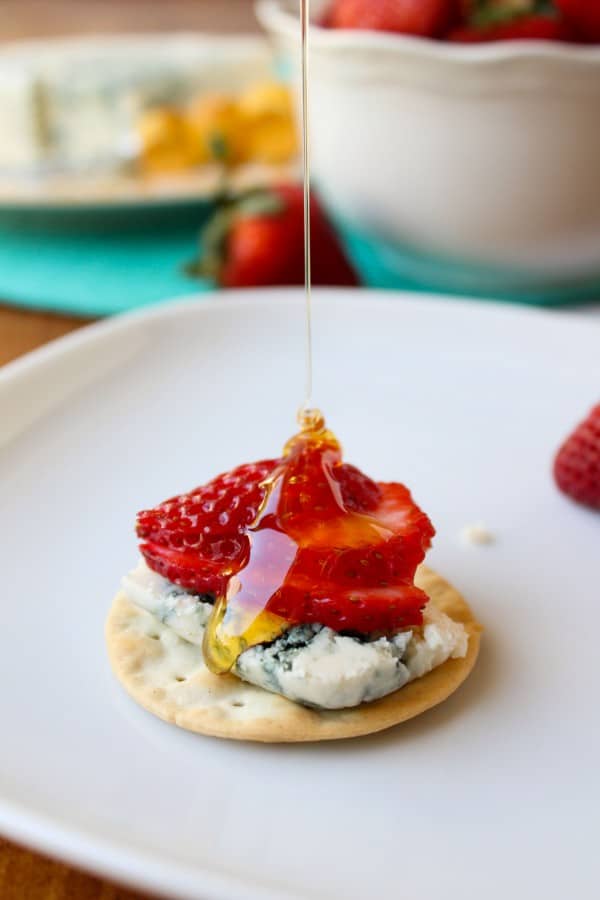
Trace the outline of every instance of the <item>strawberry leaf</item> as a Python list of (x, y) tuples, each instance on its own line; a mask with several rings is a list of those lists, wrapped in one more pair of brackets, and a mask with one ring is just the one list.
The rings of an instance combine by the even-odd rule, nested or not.
[(474, 27), (483, 29), (513, 21), (517, 19), (534, 15), (551, 15), (556, 13), (554, 4), (548, 0), (477, 0), (471, 6), (468, 22)]
[(283, 198), (272, 192), (256, 189), (239, 195), (223, 194), (218, 202), (214, 213), (202, 230), (200, 237), (200, 256), (183, 265), (183, 272), (190, 277), (217, 280), (226, 259), (228, 237), (239, 218), (259, 218), (276, 215), (283, 211), (285, 205)]

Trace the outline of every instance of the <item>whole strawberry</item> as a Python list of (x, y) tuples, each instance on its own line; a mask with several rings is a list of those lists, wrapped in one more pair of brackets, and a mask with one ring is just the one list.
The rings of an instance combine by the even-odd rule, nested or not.
[[(267, 610), (294, 623), (316, 622), (341, 630), (363, 633), (391, 633), (410, 625), (420, 625), (427, 597), (413, 583), (416, 568), (421, 562), (435, 532), (427, 516), (414, 503), (407, 488), (398, 483), (376, 483), (354, 466), (334, 461), (336, 451), (329, 448), (307, 448), (287, 459), (287, 485), (278, 504), (277, 516), (286, 523), (286, 532), (297, 539), (297, 547), (280, 587), (271, 596)], [(251, 549), (249, 531), (268, 493), (265, 482), (282, 462), (281, 458), (242, 465), (189, 492), (170, 499), (138, 514), (136, 527), (142, 553), (149, 568), (190, 592), (219, 596), (225, 594), (230, 578), (246, 567)], [(339, 528), (328, 543), (320, 526), (327, 519), (329, 503), (335, 517), (343, 506), (347, 513), (358, 513), (367, 523), (379, 521), (379, 528), (369, 534), (374, 543), (345, 544)], [(265, 557), (255, 573), (261, 584), (269, 583), (272, 559)], [(323, 453), (328, 454), (328, 476), (324, 476)], [(312, 527), (312, 540), (304, 540)]]
[(600, 0), (556, 0), (556, 4), (565, 18), (573, 27), (582, 40), (592, 42), (600, 42)]
[(436, 37), (443, 33), (450, 25), (456, 9), (455, 0), (334, 0), (326, 18), (326, 23), (329, 27), (343, 29), (361, 29), (394, 32), (425, 37)]
[[(187, 273), (212, 278), (223, 287), (235, 288), (284, 285), (302, 285), (304, 281), (304, 220), (303, 189), (301, 185), (284, 184), (265, 191), (257, 191), (223, 202), (205, 228), (201, 238), (203, 252), (200, 260), (188, 266)], [(311, 198), (311, 227), (312, 283), (316, 285), (355, 286), (359, 283), (356, 273), (346, 257), (333, 228), (314, 193)]]
[(578, 502), (596, 509), (600, 509), (600, 403), (592, 409), (588, 416), (567, 439), (558, 452), (554, 464), (554, 477), (559, 489)]

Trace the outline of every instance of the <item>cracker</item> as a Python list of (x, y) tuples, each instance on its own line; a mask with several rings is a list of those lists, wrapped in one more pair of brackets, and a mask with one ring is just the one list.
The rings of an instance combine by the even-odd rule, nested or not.
[(466, 602), (455, 589), (434, 572), (422, 567), (417, 574), (416, 582), (429, 596), (436, 606), (456, 621), (463, 623), (469, 635), (467, 656), (461, 659), (450, 659), (424, 676), (379, 700), (349, 709), (320, 711), (306, 708), (278, 695), (244, 682), (232, 675), (215, 676), (207, 669), (200, 657), (200, 649), (180, 638), (150, 614), (132, 604), (121, 591), (115, 599), (107, 621), (106, 635), (111, 665), (117, 677), (131, 696), (141, 705), (162, 719), (194, 732), (222, 738), (268, 742), (302, 742), (348, 738), (374, 733), (405, 721), (440, 703), (456, 690), (471, 672), (478, 655), (481, 629)]

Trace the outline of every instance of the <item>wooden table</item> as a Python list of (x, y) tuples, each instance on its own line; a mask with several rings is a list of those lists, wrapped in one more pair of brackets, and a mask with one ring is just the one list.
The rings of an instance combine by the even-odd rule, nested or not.
[[(66, 34), (109, 32), (140, 32), (171, 30), (193, 30), (227, 32), (233, 33), (259, 31), (253, 12), (253, 0), (140, 0), (1, 0), (0, 29), (0, 42), (35, 37), (45, 37)], [(0, 302), (0, 365), (84, 324), (80, 319), (19, 311)], [(0, 886), (3, 866), (0, 862)], [(5, 898), (0, 889), (0, 898)]]
[[(251, 0), (111, 0), (1, 0), (0, 41), (63, 34), (124, 31), (135, 32), (191, 29), (236, 32), (256, 30)], [(128, 891), (17, 846), (0, 838), (0, 900), (127, 900), (141, 900), (142, 895)], [(27, 312), (0, 302), (0, 365), (86, 324), (85, 320), (39, 312)]]

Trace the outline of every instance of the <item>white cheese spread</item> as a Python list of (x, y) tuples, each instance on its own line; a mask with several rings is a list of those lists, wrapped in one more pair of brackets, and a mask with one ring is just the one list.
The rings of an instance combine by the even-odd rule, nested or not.
[(483, 523), (477, 523), (464, 526), (460, 533), (461, 540), (464, 544), (477, 545), (488, 545), (494, 543), (494, 536), (486, 527)]
[[(415, 633), (410, 630), (402, 631), (390, 638), (385, 637), (370, 641), (343, 635), (319, 624), (294, 626), (271, 644), (252, 647), (239, 656), (234, 672), (243, 680), (306, 705), (329, 709), (351, 707), (380, 698), (400, 688), (451, 658), (465, 657), (469, 638), (464, 628), (430, 604), (425, 608), (423, 628)], [(210, 599), (191, 594), (153, 572), (142, 562), (122, 581), (123, 590), (132, 602), (146, 610), (184, 639), (201, 646), (205, 627), (212, 610)]]

